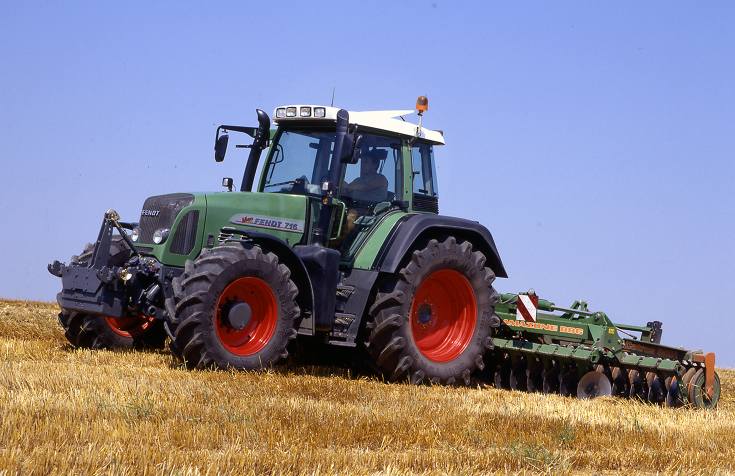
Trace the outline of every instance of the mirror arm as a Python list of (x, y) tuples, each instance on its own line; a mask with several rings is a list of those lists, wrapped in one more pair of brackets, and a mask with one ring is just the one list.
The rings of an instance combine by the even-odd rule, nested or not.
[[(259, 128), (241, 126), (221, 125), (216, 129), (215, 148), (215, 162), (221, 162), (224, 160), (227, 148), (229, 137), (226, 132), (231, 131), (244, 133), (256, 139)], [(223, 130), (226, 134), (219, 135)]]
[(267, 145), (270, 135), (270, 126), (271, 122), (269, 117), (264, 111), (257, 109), (256, 111), (258, 118), (259, 125), (254, 135), (254, 140), (251, 147), (240, 190), (243, 192), (252, 190), (255, 175), (261, 154)]

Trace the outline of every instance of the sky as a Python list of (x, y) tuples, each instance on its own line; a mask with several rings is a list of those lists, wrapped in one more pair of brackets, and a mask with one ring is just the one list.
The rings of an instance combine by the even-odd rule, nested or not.
[(436, 150), (441, 214), (477, 220), (490, 230), (509, 276), (494, 283), (500, 292), (515, 293), (534, 288), (539, 296), (566, 307), (581, 298), (619, 324), (643, 325), (652, 320), (663, 321), (663, 344), (716, 353), (718, 366), (735, 367), (730, 317), (735, 286), (734, 220), (735, 146), (735, 2), (456, 1), (274, 2), (3, 2), (0, 6), (0, 157), (0, 216), (4, 232), (0, 234), (0, 298), (54, 301), (62, 283), (45, 269), (54, 260), (66, 261), (96, 237), (106, 209), (116, 209), (125, 221), (137, 221), (145, 197), (174, 192), (221, 191), (221, 177), (241, 178), (245, 160), (213, 161), (214, 132), (219, 124), (257, 125), (255, 108), (271, 114), (277, 106), (289, 104), (331, 104), (351, 111), (412, 109), (419, 94), (430, 99), (423, 126), (444, 131), (446, 145)]

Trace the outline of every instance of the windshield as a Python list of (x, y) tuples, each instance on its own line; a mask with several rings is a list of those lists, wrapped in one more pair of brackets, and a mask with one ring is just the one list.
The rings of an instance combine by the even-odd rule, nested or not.
[[(327, 180), (336, 135), (333, 131), (314, 129), (280, 129), (271, 150), (268, 163), (264, 171), (264, 179), (261, 191), (269, 193), (285, 193), (321, 196), (321, 183)], [(366, 206), (371, 203), (388, 202), (399, 196), (402, 182), (402, 139), (362, 133), (361, 157), (358, 163), (346, 165), (342, 185), (342, 198), (358, 204), (362, 203)]]
[(311, 129), (282, 130), (276, 138), (276, 142), (271, 151), (271, 155), (268, 165), (264, 171), (265, 177), (262, 192), (281, 192), (320, 195), (320, 188), (319, 184), (327, 178), (335, 136), (335, 132), (322, 132)]

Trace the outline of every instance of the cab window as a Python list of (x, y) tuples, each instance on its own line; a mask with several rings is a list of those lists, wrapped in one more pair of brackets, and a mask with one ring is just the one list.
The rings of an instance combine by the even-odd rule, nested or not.
[(418, 141), (413, 143), (411, 150), (412, 156), (413, 178), (413, 193), (430, 197), (438, 198), (438, 189), (435, 174), (435, 169), (433, 147), (431, 144), (419, 142)]
[[(362, 133), (362, 144), (360, 154), (360, 159), (357, 164), (348, 164), (345, 170), (342, 193), (342, 197), (353, 201), (370, 203), (389, 202), (400, 196), (402, 180), (402, 154), (401, 139)], [(368, 188), (364, 184), (375, 185)], [(375, 175), (382, 176), (376, 178)]]

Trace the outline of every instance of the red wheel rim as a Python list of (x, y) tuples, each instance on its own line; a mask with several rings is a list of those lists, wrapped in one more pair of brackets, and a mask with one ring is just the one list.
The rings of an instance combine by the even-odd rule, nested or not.
[(123, 337), (137, 337), (147, 332), (155, 320), (155, 318), (142, 316), (132, 316), (134, 317), (116, 318), (106, 318), (107, 323), (112, 330)]
[(437, 363), (447, 363), (459, 357), (469, 344), (474, 333), (477, 315), (476, 299), (472, 288), (465, 277), (453, 270), (440, 270), (430, 275), (420, 286), (413, 301), (411, 309), (411, 328), (414, 341), (421, 353), (430, 360)]
[[(226, 288), (218, 300), (215, 323), (218, 336), (223, 345), (231, 352), (236, 355), (245, 356), (253, 355), (263, 349), (270, 340), (274, 333), (278, 319), (278, 308), (276, 299), (269, 286), (260, 279), (251, 277), (244, 277), (233, 282)], [(251, 310), (251, 318), (247, 326), (240, 330), (235, 329), (226, 325), (221, 316), (223, 307), (230, 301), (236, 301), (243, 302), (249, 305)]]

